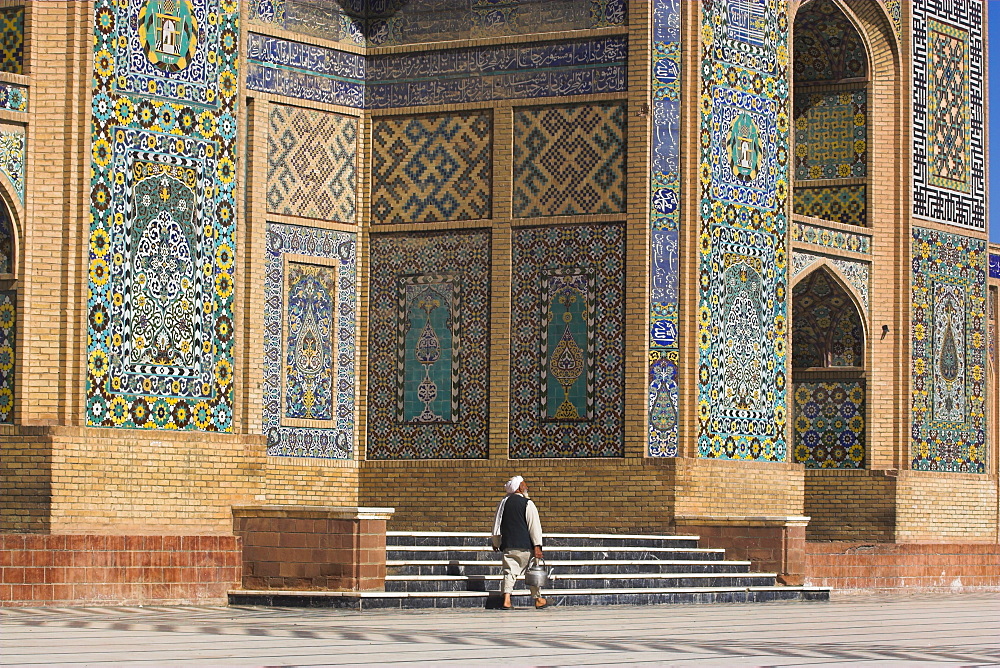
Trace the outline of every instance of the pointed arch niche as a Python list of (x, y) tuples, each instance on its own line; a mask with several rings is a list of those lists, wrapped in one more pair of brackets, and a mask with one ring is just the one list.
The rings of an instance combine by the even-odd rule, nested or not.
[(865, 467), (866, 439), (865, 318), (853, 291), (834, 268), (826, 263), (821, 263), (793, 285), (792, 296), (793, 459), (811, 469), (860, 469)]
[(812, 0), (800, 7), (795, 17), (793, 38), (794, 132), (795, 140), (793, 210), (795, 214), (848, 225), (868, 226), (868, 143), (869, 67), (866, 46), (856, 27), (833, 0)]

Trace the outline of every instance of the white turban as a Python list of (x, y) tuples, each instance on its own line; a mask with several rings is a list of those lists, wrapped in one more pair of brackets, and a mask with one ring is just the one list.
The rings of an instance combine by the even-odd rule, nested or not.
[(509, 494), (516, 493), (524, 479), (523, 477), (519, 476), (513, 476), (505, 485), (505, 491)]

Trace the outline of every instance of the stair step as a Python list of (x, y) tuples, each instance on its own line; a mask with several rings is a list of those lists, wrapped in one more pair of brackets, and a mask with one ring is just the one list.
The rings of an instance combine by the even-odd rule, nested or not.
[[(661, 559), (661, 554), (675, 559), (722, 559), (725, 553), (724, 549), (673, 547), (569, 546), (565, 547), (554, 547), (548, 544), (545, 549), (547, 560), (587, 559), (597, 555), (621, 554), (637, 559)], [(387, 547), (387, 557), (391, 560), (419, 560), (429, 558), (440, 558), (445, 552), (450, 560), (485, 560), (496, 561), (498, 556), (491, 546), (449, 546), (419, 546)]]
[[(567, 589), (546, 596), (550, 606), (589, 605), (643, 605), (660, 604), (761, 602), (779, 600), (829, 600), (829, 589), (814, 587), (796, 587), (764, 586), (760, 587), (729, 587), (723, 588), (701, 587), (637, 589), (631, 588), (599, 589)], [(229, 594), (229, 605), (247, 605), (305, 607), (331, 607), (355, 609), (390, 608), (434, 608), (479, 607), (497, 605), (500, 598), (495, 592), (462, 591), (444, 592), (352, 592), (231, 590)], [(513, 595), (514, 605), (520, 607), (531, 607), (531, 598), (525, 590), (516, 590)]]
[[(661, 588), (696, 587), (730, 588), (737, 587), (774, 586), (776, 573), (667, 574), (642, 573), (641, 574), (553, 575), (544, 589), (546, 593), (575, 589), (598, 589), (605, 590), (623, 587), (649, 589)], [(385, 590), (391, 592), (499, 591), (502, 575), (497, 574), (478, 576), (446, 576), (394, 575), (386, 577)]]
[[(546, 560), (546, 564), (563, 574), (631, 574), (654, 573), (717, 573), (721, 572), (748, 573), (752, 564), (748, 561), (733, 561), (711, 560), (707, 561), (687, 560), (636, 560), (632, 559), (610, 560)], [(386, 564), (388, 573), (400, 575), (460, 575), (475, 576), (499, 573), (500, 567), (499, 561), (461, 560), (421, 560), (417, 561), (389, 560)]]
[[(597, 546), (648, 547), (667, 546), (696, 548), (699, 536), (690, 535), (589, 534), (574, 534), (557, 533), (545, 535), (545, 542), (548, 547), (585, 546)], [(390, 531), (386, 533), (387, 547), (400, 547), (410, 545), (438, 546), (447, 545), (472, 546), (489, 545), (491, 535), (487, 532), (407, 532)]]

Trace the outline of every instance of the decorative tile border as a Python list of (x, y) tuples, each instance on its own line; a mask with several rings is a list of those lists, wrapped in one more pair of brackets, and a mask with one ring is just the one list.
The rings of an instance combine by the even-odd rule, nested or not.
[[(267, 223), (263, 316), (264, 330), (263, 353), (263, 432), (267, 438), (267, 455), (351, 459), (354, 451), (354, 421), (356, 302), (356, 241), (355, 234), (285, 224)], [(298, 262), (308, 264), (311, 257), (331, 262), (335, 272), (334, 337), (334, 410), (329, 426), (324, 428), (282, 425), (285, 408), (282, 404), (285, 327), (287, 305), (285, 291), (285, 257), (293, 254)]]
[(535, 44), (495, 46), (367, 57), (250, 32), (248, 43), (248, 65), (247, 86), (250, 90), (351, 107), (376, 109), (553, 96), (557, 97), (626, 91), (627, 87), (626, 68), (627, 38), (613, 37)]
[(652, 114), (653, 120), (652, 162), (650, 180), (650, 309), (648, 403), (648, 455), (652, 457), (676, 457), (678, 442), (677, 412), (678, 400), (677, 369), (678, 355), (678, 223), (680, 212), (680, 185), (679, 170), (680, 148), (680, 34), (681, 0), (653, 0)]
[(786, 306), (788, 218), (786, 212), (790, 176), (788, 86), (788, 17), (786, 0), (702, 0), (701, 114), (701, 220), (699, 232), (699, 282), (698, 455), (707, 458), (771, 461), (788, 461), (786, 372), (788, 315)]
[(851, 233), (796, 221), (792, 225), (792, 241), (812, 244), (838, 250), (843, 250), (867, 255), (871, 255), (871, 237), (867, 235)]
[(344, 44), (373, 47), (528, 34), (535, 32), (554, 32), (591, 29), (625, 25), (628, 0), (562, 0), (558, 2), (531, 0), (467, 0), (444, 3), (393, 3), (381, 2), (365, 3), (299, 0), (248, 0), (250, 22), (272, 25), (297, 33), (314, 36)]

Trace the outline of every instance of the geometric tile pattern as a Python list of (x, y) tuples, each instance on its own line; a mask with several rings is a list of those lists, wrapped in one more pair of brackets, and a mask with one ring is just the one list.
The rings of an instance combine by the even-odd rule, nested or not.
[(900, 39), (902, 30), (901, 0), (880, 0), (882, 4), (883, 4), (892, 24), (897, 40)]
[(867, 223), (867, 187), (863, 185), (842, 185), (838, 186), (803, 187), (797, 185), (793, 192), (793, 211), (797, 214), (839, 223), (856, 225), (864, 227)]
[(855, 234), (795, 221), (792, 226), (792, 241), (812, 244), (838, 250), (843, 250), (866, 255), (871, 254), (871, 237), (863, 234)]
[(810, 93), (799, 91), (795, 99), (795, 174), (797, 180), (852, 178), (867, 176), (867, 89), (852, 89), (835, 92)]
[(912, 428), (911, 465), (914, 470), (985, 473), (987, 456), (985, 411), (987, 328), (986, 318), (987, 248), (983, 240), (914, 227), (913, 231), (912, 318)]
[(702, 0), (701, 117), (701, 221), (699, 233), (699, 283), (698, 452), (701, 457), (785, 462), (789, 458), (787, 439), (788, 402), (786, 397), (787, 321), (786, 307), (789, 162), (788, 48), (787, 3), (783, 0)]
[(867, 77), (867, 57), (864, 43), (855, 26), (832, 0), (812, 0), (797, 13), (794, 28), (794, 80), (796, 85), (806, 82), (832, 82), (850, 78)]
[[(354, 447), (356, 364), (356, 242), (354, 234), (285, 224), (267, 223), (263, 317), (263, 403), (262, 428), (267, 440), (267, 455), (346, 459), (353, 457)], [(300, 418), (326, 421), (306, 426), (283, 424), (283, 418)], [(304, 400), (307, 387), (313, 387), (309, 408)], [(313, 294), (307, 296), (301, 288), (312, 288)]]
[(16, 74), (23, 74), (24, 44), (24, 7), (10, 7), (0, 9), (0, 71)]
[(276, 104), (271, 106), (268, 139), (268, 172), (267, 211), (274, 213), (348, 223), (356, 223), (356, 175), (358, 120), (353, 117)]
[(985, 3), (980, 0), (914, 0), (912, 4), (913, 24), (913, 106), (914, 216), (976, 230), (984, 230), (986, 218), (985, 200), (984, 51), (982, 34)]
[(971, 186), (969, 182), (970, 148), (968, 142), (971, 121), (968, 86), (969, 46), (969, 32), (934, 20), (928, 20), (929, 59), (928, 68), (927, 111), (929, 121), (928, 170), (931, 184), (968, 193)]
[(678, 295), (678, 224), (680, 212), (680, 182), (679, 171), (680, 149), (680, 30), (681, 0), (653, 0), (653, 45), (651, 75), (653, 132), (651, 154), (650, 195), (650, 309), (648, 397), (648, 457), (671, 457), (677, 455), (677, 404), (678, 400), (677, 367), (679, 352), (677, 309)]
[(589, 29), (622, 25), (626, 19), (627, 0), (561, 0), (557, 2), (540, 2), (536, 0), (454, 0), (450, 2), (317, 2), (313, 0), (249, 0), (249, 17), (251, 21), (278, 26), (293, 32), (351, 45), (374, 47), (451, 40), (485, 38), (546, 32)]
[(355, 108), (385, 109), (402, 107), (622, 92), (627, 90), (627, 39), (622, 36), (597, 37), (536, 44), (495, 45), (433, 51), (365, 56), (250, 32), (247, 42), (247, 87), (251, 90)]
[(518, 109), (514, 115), (513, 217), (526, 217), (616, 213), (625, 211), (625, 175), (626, 105), (620, 101), (582, 105)]
[(820, 268), (808, 275), (793, 287), (792, 334), (792, 367), (799, 369), (821, 367), (864, 367), (864, 329), (861, 316), (853, 299), (824, 268)]
[(16, 314), (17, 295), (16, 291), (0, 291), (0, 423), (12, 424), (15, 402), (15, 388), (16, 356), (15, 352)]
[(26, 144), (24, 126), (0, 124), (0, 172), (8, 178), (21, 202), (24, 203)]
[[(511, 336), (509, 449), (511, 458), (555, 458), (620, 457), (624, 455), (624, 228), (618, 224), (525, 228), (514, 231), (512, 258)], [(570, 305), (568, 320), (564, 303), (575, 295), (576, 301)]]
[(372, 132), (372, 222), (383, 224), (484, 219), (491, 217), (492, 133), (492, 116), (487, 110), (428, 116), (384, 117), (375, 120)]
[(371, 236), (371, 313), (369, 323), (368, 437), (367, 458), (381, 460), (420, 459), (483, 459), (488, 457), (490, 349), (490, 234), (481, 230), (375, 235)]
[(91, 426), (231, 432), (233, 393), (233, 316), (238, 138), (238, 5), (227, 0), (155, 0), (124, 2), (98, 0), (95, 5), (90, 210), (87, 393), (87, 424)]
[(28, 109), (28, 101), (29, 93), (27, 87), (20, 86), (3, 82), (0, 82), (0, 109), (9, 111), (26, 112)]
[(796, 382), (794, 392), (794, 461), (804, 464), (807, 469), (863, 469), (865, 464), (865, 386), (863, 381)]

